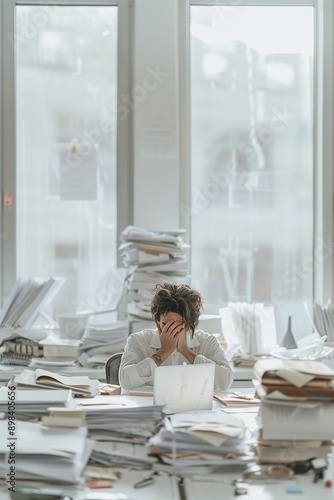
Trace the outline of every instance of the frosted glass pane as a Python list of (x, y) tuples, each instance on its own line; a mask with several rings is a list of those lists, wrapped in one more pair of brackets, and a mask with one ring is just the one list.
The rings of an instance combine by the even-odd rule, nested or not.
[(116, 112), (117, 90), (117, 7), (88, 6), (31, 5), (16, 7), (16, 29), (17, 39), (16, 62), (17, 146), (16, 184), (17, 192), (17, 276), (63, 276), (68, 280), (57, 298), (54, 313), (70, 311), (90, 305), (96, 292), (97, 281), (107, 270), (115, 268), (117, 251), (116, 218)]
[(314, 12), (312, 7), (302, 6), (298, 7), (192, 6), (191, 11), (191, 205), (183, 208), (184, 217), (190, 217), (192, 254), (191, 267), (192, 285), (200, 289), (206, 299), (206, 312), (217, 313), (218, 308), (230, 301), (248, 301), (308, 300), (312, 298), (314, 261), (312, 248), (313, 236), (313, 118)]

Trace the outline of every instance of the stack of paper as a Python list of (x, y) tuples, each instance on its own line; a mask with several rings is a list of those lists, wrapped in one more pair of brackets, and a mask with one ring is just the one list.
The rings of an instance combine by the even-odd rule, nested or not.
[(183, 242), (183, 238), (184, 230), (152, 231), (132, 226), (128, 226), (121, 234), (121, 238), (122, 242), (119, 248), (122, 255), (124, 264), (129, 270), (127, 281), (127, 293), (128, 305), (127, 310), (130, 320), (152, 320), (149, 307), (151, 299), (152, 290), (156, 284), (165, 280), (173, 282), (182, 282), (188, 274), (188, 262), (186, 251), (190, 246)]
[(222, 412), (206, 411), (195, 411), (175, 414), (165, 419), (165, 426), (154, 437), (150, 438), (148, 445), (151, 453), (155, 454), (165, 463), (178, 468), (193, 466), (194, 468), (205, 465), (228, 466), (232, 465), (236, 466), (245, 464), (251, 460), (255, 460), (251, 450), (251, 441), (247, 435), (244, 422), (236, 417)]
[(248, 354), (244, 354), (239, 352), (232, 356), (232, 361), (234, 365), (235, 366), (243, 368), (253, 368), (256, 362), (260, 360), (261, 359), (265, 359), (266, 357), (267, 356), (252, 354), (254, 355)]
[(48, 407), (66, 407), (75, 406), (75, 402), (70, 389), (60, 389), (56, 391), (45, 389), (32, 389), (28, 391), (20, 389), (16, 389), (15, 392), (3, 386), (4, 387), (0, 387), (0, 412), (3, 412), (7, 416), (10, 409), (10, 404), (14, 395), (14, 401), (13, 406), (16, 420), (30, 420), (49, 414)]
[(214, 400), (218, 401), (228, 408), (249, 408), (254, 407), (255, 412), (260, 403), (260, 398), (255, 397), (251, 394), (243, 394), (238, 392), (222, 391), (214, 391)]
[(86, 330), (79, 349), (78, 362), (85, 367), (99, 366), (103, 366), (109, 357), (113, 354), (123, 351), (125, 345), (129, 334), (130, 326), (128, 320), (120, 320), (112, 323), (103, 323), (93, 322), (87, 325)]
[(332, 423), (334, 416), (334, 372), (324, 363), (317, 361), (296, 361), (272, 359), (258, 361), (253, 368), (256, 379), (254, 383), (258, 395), (261, 399), (259, 416), (261, 417), (262, 425), (258, 447), (259, 462), (264, 463), (286, 463), (313, 458), (324, 458), (330, 450), (331, 442), (334, 438), (334, 429)]
[(15, 283), (8, 297), (6, 298), (5, 303), (0, 315), (0, 327), (23, 327), (30, 326), (34, 321), (42, 309), (48, 306), (65, 282), (65, 278), (53, 277), (45, 279), (34, 277), (29, 277), (25, 278), (21, 277)]
[(11, 456), (15, 458), (14, 464), (15, 478), (14, 485), (23, 480), (33, 480), (45, 483), (78, 483), (81, 479), (84, 468), (91, 454), (94, 442), (87, 438), (87, 427), (71, 428), (44, 427), (39, 423), (17, 421), (15, 427), (14, 434), (8, 435), (9, 424), (8, 420), (1, 420), (0, 425), (0, 476), (4, 477), (11, 472), (9, 458), (9, 453), (12, 452)]
[(86, 376), (70, 376), (60, 375), (46, 370), (40, 369), (33, 370), (25, 369), (20, 374), (13, 376), (12, 383), (20, 388), (24, 388), (29, 389), (29, 388), (66, 389), (72, 389), (74, 395), (88, 397), (92, 397), (96, 395), (99, 382), (98, 380), (93, 380)]
[(144, 468), (158, 460), (149, 456), (149, 452), (145, 445), (148, 439), (156, 433), (163, 423), (163, 418), (162, 407), (158, 406), (127, 406), (125, 401), (125, 407), (112, 407), (112, 405), (84, 405), (86, 412), (86, 419), (89, 436), (96, 441), (91, 458), (96, 463), (106, 465), (124, 466), (134, 468)]
[(313, 306), (314, 318), (314, 323), (318, 332), (319, 332), (321, 336), (327, 336), (327, 341), (334, 342), (334, 312), (330, 299), (325, 306), (321, 306), (319, 303), (315, 302)]
[(150, 455), (144, 444), (139, 444), (128, 442), (97, 441), (94, 445), (91, 456), (91, 459), (93, 463), (106, 466), (123, 467), (127, 467), (133, 469), (145, 469), (150, 467), (159, 460), (155, 457)]
[(249, 355), (267, 354), (276, 346), (276, 333), (274, 308), (270, 306), (266, 306), (262, 303), (255, 303), (235, 302), (237, 303), (230, 302), (227, 307), (222, 307), (219, 311), (222, 321), (222, 328), (223, 336), (227, 343), (227, 355), (230, 360), (236, 354)]
[(262, 391), (266, 394), (270, 394), (278, 391), (282, 394), (289, 397), (299, 399), (323, 399), (328, 401), (334, 399), (334, 371), (325, 364), (319, 361), (301, 361), (273, 359), (264, 359), (257, 362), (254, 366), (254, 374), (261, 387)]

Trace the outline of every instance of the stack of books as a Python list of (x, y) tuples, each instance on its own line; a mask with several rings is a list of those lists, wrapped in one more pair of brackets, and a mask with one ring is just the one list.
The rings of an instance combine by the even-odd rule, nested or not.
[(127, 287), (127, 312), (131, 323), (139, 322), (138, 327), (131, 324), (131, 331), (139, 329), (141, 321), (149, 326), (154, 326), (150, 312), (150, 303), (152, 291), (155, 285), (163, 281), (169, 281), (177, 283), (184, 282), (188, 275), (188, 263), (187, 250), (189, 246), (183, 240), (184, 230), (152, 231), (132, 226), (128, 226), (121, 234), (121, 243), (119, 250), (122, 256), (124, 266), (128, 268)]
[(259, 415), (262, 421), (257, 450), (260, 463), (287, 463), (314, 458), (326, 458), (331, 451), (332, 441), (334, 437), (334, 429), (332, 423), (334, 416), (334, 371), (325, 364), (319, 361), (302, 361), (271, 359), (259, 360), (254, 366), (255, 384), (257, 394), (261, 399)]

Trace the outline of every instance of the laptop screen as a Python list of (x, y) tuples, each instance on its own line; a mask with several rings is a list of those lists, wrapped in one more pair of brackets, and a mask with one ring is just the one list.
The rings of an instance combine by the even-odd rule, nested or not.
[(166, 405), (164, 413), (176, 413), (185, 411), (202, 410), (212, 409), (215, 371), (215, 363), (206, 363), (204, 364), (188, 364), (156, 367), (154, 373), (154, 405)]

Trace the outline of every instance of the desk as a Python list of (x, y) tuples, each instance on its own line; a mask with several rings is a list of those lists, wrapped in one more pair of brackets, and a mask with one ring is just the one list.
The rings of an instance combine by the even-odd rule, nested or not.
[[(123, 469), (119, 469), (121, 476), (118, 480), (114, 482), (112, 488), (90, 490), (86, 487), (77, 492), (73, 487), (67, 488), (61, 487), (60, 489), (74, 500), (85, 500), (86, 494), (91, 492), (102, 493), (109, 493), (114, 495), (114, 498), (118, 498), (117, 495), (126, 495), (119, 498), (126, 500), (156, 500), (160, 498), (163, 500), (181, 500), (179, 488), (179, 479), (174, 476), (154, 476), (154, 480), (152, 484), (141, 488), (136, 488), (133, 486), (147, 476), (147, 471), (138, 471)], [(8, 490), (4, 488), (0, 490), (1, 500), (10, 500), (10, 496)]]
[(130, 500), (156, 500), (160, 498), (163, 500), (180, 500), (179, 483), (179, 478), (172, 476), (154, 476), (154, 482), (147, 486), (140, 488), (134, 488), (134, 485), (147, 476), (147, 471), (141, 471), (125, 470), (121, 470), (121, 478), (114, 483), (113, 488), (109, 491), (114, 494), (118, 493), (127, 494)]
[[(206, 480), (199, 480), (191, 478), (185, 478), (183, 481), (183, 488), (179, 489), (179, 478), (172, 476), (154, 476), (154, 484), (137, 489), (133, 486), (144, 477), (145, 472), (141, 471), (133, 471), (123, 470), (121, 478), (113, 484), (112, 489), (102, 489), (94, 491), (104, 493), (109, 492), (115, 495), (120, 494), (127, 495), (128, 500), (156, 500), (160, 498), (163, 500), (201, 500), (205, 499), (216, 500), (234, 500), (237, 498), (248, 500), (290, 500), (295, 497), (290, 493), (286, 493), (285, 488), (286, 483), (281, 483), (262, 485), (246, 485), (248, 494), (244, 496), (236, 497), (234, 493), (234, 487), (230, 482), (238, 477), (234, 474), (212, 475)], [(321, 481), (315, 484), (313, 482), (312, 476), (306, 475), (299, 475), (297, 483), (303, 487), (303, 492), (298, 498), (305, 500), (313, 500), (316, 498), (323, 500), (334, 500), (334, 489), (324, 487)], [(73, 500), (85, 500), (85, 492), (89, 492), (89, 490), (75, 492), (72, 488), (64, 491), (71, 495)], [(10, 500), (9, 492), (5, 487), (0, 490), (1, 500)]]
[[(111, 489), (94, 490), (98, 492), (109, 492), (115, 495), (119, 494), (128, 495), (123, 500), (155, 500), (160, 498), (164, 500), (202, 500), (208, 498), (212, 500), (235, 500), (234, 487), (232, 481), (240, 478), (240, 473), (232, 473), (212, 474), (208, 477), (193, 476), (184, 477), (181, 482), (184, 486), (179, 489), (181, 479), (177, 474), (169, 476), (154, 476), (153, 484), (137, 489), (133, 486), (145, 477), (148, 471), (119, 469), (122, 474), (120, 479), (114, 483)], [(313, 500), (317, 498), (324, 500), (334, 500), (334, 488), (325, 488), (321, 480), (314, 485), (312, 474), (297, 475), (296, 482), (292, 483), (285, 482), (273, 484), (259, 485), (246, 484), (248, 495), (239, 497), (249, 500), (291, 500), (291, 494), (285, 491), (286, 484), (299, 484), (304, 488), (301, 497), (306, 500)], [(121, 396), (127, 397), (135, 404), (146, 406), (153, 403), (152, 397)], [(73, 490), (68, 492), (74, 500), (85, 500), (85, 495), (83, 491), (73, 494)], [(7, 488), (0, 491), (0, 500), (10, 500)], [(252, 419), (256, 416), (244, 414), (244, 420)], [(104, 396), (108, 398), (122, 398), (119, 396)], [(242, 416), (237, 413), (238, 418)]]
[[(234, 500), (237, 498), (251, 500), (290, 500), (295, 495), (285, 492), (286, 482), (262, 485), (252, 485), (243, 483), (247, 489), (247, 495), (236, 497), (234, 493), (234, 486), (230, 483), (238, 476), (229, 474), (225, 474), (217, 476), (210, 475), (210, 480), (196, 480), (189, 478), (185, 478), (183, 482), (185, 497), (186, 500), (202, 500), (205, 498), (212, 500)], [(298, 484), (303, 488), (303, 492), (300, 496), (305, 500), (312, 500), (319, 498), (322, 500), (334, 500), (334, 488), (326, 488), (321, 480), (317, 483), (313, 483), (313, 475), (297, 475), (297, 481), (289, 484)]]

